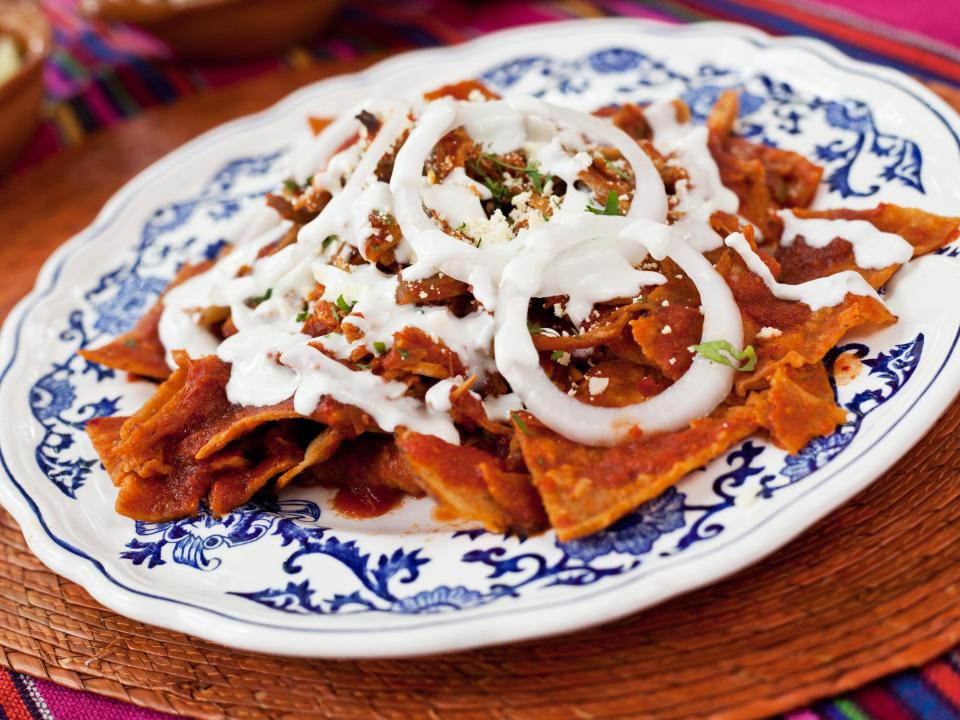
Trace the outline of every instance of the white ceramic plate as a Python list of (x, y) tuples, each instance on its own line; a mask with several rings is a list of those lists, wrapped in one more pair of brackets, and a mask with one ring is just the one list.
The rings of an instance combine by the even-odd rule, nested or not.
[(429, 501), (412, 501), (382, 518), (357, 523), (329, 511), (327, 490), (292, 487), (279, 498), (258, 500), (218, 522), (208, 517), (167, 523), (136, 523), (113, 513), (114, 490), (81, 428), (89, 417), (133, 410), (150, 394), (150, 386), (85, 362), (75, 352), (127, 329), (161, 290), (179, 262), (214, 252), (240, 208), (276, 183), (290, 141), (306, 133), (305, 116), (335, 113), (364, 96), (412, 93), (455, 80), (480, 76), (502, 94), (532, 93), (587, 110), (614, 101), (684, 96), (700, 122), (722, 88), (743, 89), (741, 132), (820, 158), (827, 170), (816, 206), (871, 206), (882, 200), (960, 215), (960, 121), (942, 101), (901, 73), (853, 61), (812, 40), (772, 39), (748, 28), (720, 23), (677, 27), (620, 19), (563, 23), (502, 32), (459, 47), (406, 54), (365, 71), (307, 86), (265, 112), (229, 123), (196, 139), (146, 170), (116, 194), (92, 226), (59, 249), (43, 268), (35, 290), (9, 315), (1, 339), (0, 500), (19, 522), (33, 551), (53, 570), (83, 585), (99, 601), (124, 615), (246, 649), (305, 656), (388, 656), (446, 651), (566, 631), (616, 618), (723, 577), (766, 555), (858, 492), (911, 448), (954, 398), (960, 385), (960, 363), (954, 358), (960, 325), (956, 289), (960, 282), (960, 248), (952, 247), (910, 264), (886, 293), (901, 322), (877, 334), (844, 340), (868, 367), (855, 381), (838, 389), (850, 421), (792, 458), (754, 437), (601, 534), (564, 545), (551, 533), (528, 539), (454, 530), (431, 521)]

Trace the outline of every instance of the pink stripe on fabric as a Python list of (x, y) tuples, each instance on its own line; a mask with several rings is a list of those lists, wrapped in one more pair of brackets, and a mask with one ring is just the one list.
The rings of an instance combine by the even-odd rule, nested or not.
[[(912, 2), (901, 0), (820, 0), (819, 4), (841, 8), (854, 12), (864, 17), (881, 21), (895, 28), (913, 31), (945, 42), (955, 47), (960, 47), (960, 12), (956, 2)], [(802, 9), (809, 10), (808, 3), (803, 0), (794, 0), (794, 4)]]
[(819, 716), (815, 713), (809, 710), (798, 711), (789, 713), (784, 716), (784, 720), (820, 720)]
[(36, 688), (56, 720), (175, 720), (175, 716), (154, 711), (90, 693), (86, 693), (65, 688), (44, 680), (35, 680)]

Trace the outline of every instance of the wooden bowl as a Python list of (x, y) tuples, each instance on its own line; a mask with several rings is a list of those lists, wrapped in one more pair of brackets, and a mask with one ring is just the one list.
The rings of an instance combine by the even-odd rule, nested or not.
[(274, 53), (308, 38), (317, 32), (341, 6), (343, 0), (195, 0), (188, 2), (169, 0), (86, 0), (83, 7), (85, 12), (102, 20), (126, 22), (137, 26), (166, 42), (179, 57), (204, 61), (238, 60)]
[(40, 113), (43, 97), (43, 63), (51, 49), (52, 37), (49, 25), (34, 3), (5, 1), (0, 8), (0, 35), (12, 36), (21, 54), (21, 66), (11, 78), (0, 84), (0, 172), (8, 167), (31, 138), (40, 118)]

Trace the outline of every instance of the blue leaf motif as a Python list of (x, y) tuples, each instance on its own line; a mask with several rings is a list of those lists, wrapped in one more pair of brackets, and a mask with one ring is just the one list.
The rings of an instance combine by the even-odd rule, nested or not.
[(614, 552), (623, 553), (638, 556), (648, 553), (652, 548), (655, 541), (662, 535), (683, 527), (685, 523), (683, 511), (684, 497), (675, 487), (671, 487), (659, 496), (649, 501), (605, 530), (584, 538), (557, 544), (570, 556), (587, 562)]
[(447, 610), (460, 610), (484, 604), (485, 598), (483, 594), (477, 591), (469, 589), (461, 585), (453, 587), (442, 585), (431, 590), (422, 591), (413, 596), (402, 598), (396, 601), (391, 608), (392, 611), (407, 614), (435, 613)]

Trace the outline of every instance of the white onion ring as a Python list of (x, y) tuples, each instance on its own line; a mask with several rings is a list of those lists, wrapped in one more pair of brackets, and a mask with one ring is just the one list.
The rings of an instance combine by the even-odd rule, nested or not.
[[(506, 278), (500, 288), (494, 343), (496, 366), (531, 413), (551, 429), (572, 440), (591, 445), (612, 445), (634, 427), (639, 427), (645, 434), (685, 428), (692, 420), (708, 415), (730, 393), (734, 369), (696, 356), (687, 372), (676, 382), (658, 395), (639, 403), (617, 408), (598, 407), (580, 402), (557, 388), (541, 368), (537, 352), (526, 324), (530, 296), (523, 293)], [(669, 255), (695, 283), (700, 294), (704, 316), (702, 339), (727, 339), (738, 353), (742, 348), (742, 325), (739, 310), (726, 283), (705, 257), (675, 236), (671, 242)]]

